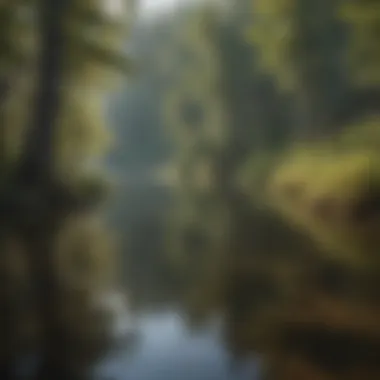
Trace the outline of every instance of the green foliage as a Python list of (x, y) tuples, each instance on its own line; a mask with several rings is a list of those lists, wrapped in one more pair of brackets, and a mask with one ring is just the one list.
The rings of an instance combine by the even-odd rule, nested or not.
[(289, 220), (312, 236), (328, 255), (336, 255), (344, 260), (358, 264), (373, 265), (378, 263), (377, 250), (378, 234), (376, 226), (378, 214), (377, 205), (378, 189), (380, 182), (380, 163), (377, 151), (372, 144), (376, 145), (375, 139), (369, 137), (378, 131), (378, 125), (369, 122), (368, 129), (361, 125), (357, 126), (343, 135), (334, 143), (328, 143), (325, 147), (318, 143), (308, 149), (295, 151), (275, 171), (270, 183), (270, 195), (269, 202)]
[(255, 152), (249, 156), (246, 161), (239, 169), (236, 176), (236, 184), (253, 200), (256, 205), (265, 204), (265, 190), (267, 179), (276, 163), (277, 162), (279, 153), (265, 151), (260, 152)]
[(221, 70), (217, 47), (217, 40), (219, 25), (208, 11), (201, 8), (185, 18), (179, 31), (179, 44), (174, 47), (176, 54), (187, 53), (195, 63), (188, 67), (184, 66), (179, 68), (180, 72), (179, 81), (169, 88), (164, 99), (164, 118), (175, 140), (186, 150), (193, 150), (197, 144), (208, 143), (223, 146), (228, 138), (226, 124), (226, 115), (223, 98), (220, 92), (221, 78)]
[(35, 50), (38, 42), (36, 36), (33, 9), (36, 3), (22, 0), (4, 1), (0, 6), (0, 70), (2, 74), (8, 73), (21, 65), (28, 65), (35, 54)]
[(290, 107), (292, 116), (292, 124), (290, 133), (293, 138), (303, 138), (310, 135), (314, 136), (326, 133), (327, 128), (331, 130), (335, 114), (340, 106), (340, 100), (344, 98), (348, 87), (347, 73), (348, 69), (344, 55), (346, 35), (342, 24), (337, 16), (338, 1), (290, 0), (251, 1), (252, 16), (251, 25), (245, 34), (245, 38), (252, 44), (254, 51), (254, 69), (264, 74), (277, 85), (279, 93), (291, 99)]
[[(46, 262), (53, 262), (52, 267), (46, 266), (52, 273), (46, 274), (57, 279), (59, 292), (52, 297), (59, 310), (53, 310), (62, 318), (57, 323), (63, 331), (69, 349), (59, 358), (71, 372), (83, 375), (107, 347), (112, 319), (111, 313), (98, 303), (99, 297), (114, 289), (117, 281), (118, 267), (113, 238), (98, 219), (92, 215), (99, 200), (104, 195), (105, 183), (88, 171), (88, 163), (104, 153), (104, 148), (109, 141), (104, 111), (104, 101), (110, 82), (116, 72), (129, 72), (130, 64), (122, 52), (129, 25), (122, 12), (115, 16), (107, 15), (102, 1), (71, 1), (71, 7), (65, 21), (63, 74), (58, 78), (47, 78), (58, 82), (56, 90), (61, 94), (57, 120), (49, 120), (54, 131), (52, 166), (56, 169), (53, 178), (63, 184), (64, 192), (90, 206), (90, 212), (81, 213), (68, 209), (66, 215), (58, 220), (49, 220), (52, 224), (57, 223), (61, 228)], [(35, 111), (31, 106), (40, 84), (34, 81), (40, 50), (37, 28), (43, 11), (41, 2), (3, 1), (0, 6), (0, 76), (9, 89), (1, 99), (0, 110), (0, 175), (3, 182), (9, 181), (8, 172), (12, 170), (24, 151), (26, 132)], [(4, 365), (4, 356), (16, 357), (26, 351), (34, 352), (42, 338), (51, 338), (44, 313), (38, 308), (41, 294), (30, 294), (38, 279), (33, 271), (36, 252), (28, 245), (23, 230), (9, 221), (8, 226), (2, 226), (0, 271), (5, 281), (0, 302), (15, 331), (3, 331), (11, 326), (1, 325), (1, 336), (9, 336), (9, 341), (3, 339), (0, 346), (0, 359)], [(40, 218), (35, 215), (20, 215), (24, 218)], [(29, 189), (15, 189), (24, 195)], [(44, 232), (47, 240), (55, 238)], [(57, 347), (47, 347), (53, 351)]]
[(58, 238), (57, 245), (57, 269), (60, 277), (65, 288), (70, 287), (78, 289), (86, 289), (96, 294), (98, 290), (103, 290), (111, 285), (115, 278), (117, 271), (116, 256), (112, 249), (113, 244), (110, 233), (105, 228), (100, 218), (82, 217), (75, 216), (66, 220), (65, 224)]
[[(304, 330), (316, 328), (325, 333), (328, 328), (349, 335), (353, 330), (363, 332), (365, 323), (372, 319), (371, 329), (378, 331), (378, 323), (373, 321), (379, 313), (373, 310), (369, 294), (378, 272), (378, 205), (380, 177), (378, 147), (378, 119), (369, 119), (335, 134), (341, 128), (333, 117), (348, 92), (347, 66), (341, 50), (346, 48), (337, 1), (259, 0), (252, 2), (253, 58), (260, 61), (260, 67), (246, 69), (239, 61), (247, 62), (250, 58), (240, 38), (236, 38), (236, 29), (230, 25), (214, 29), (213, 42), (221, 59), (217, 72), (222, 74), (219, 87), (229, 119), (223, 126), (225, 139), (221, 145), (216, 137), (206, 139), (205, 126), (188, 130), (179, 122), (172, 122), (179, 153), (176, 158), (180, 181), (177, 191), (178, 207), (169, 228), (169, 260), (186, 285), (182, 300), (197, 323), (215, 311), (222, 311), (226, 319), (226, 341), (235, 353), (262, 351), (270, 366), (278, 370), (273, 379), (309, 379), (325, 372), (309, 364), (314, 360), (320, 364), (324, 353), (297, 353), (287, 356), (287, 349), (293, 349), (301, 338), (311, 345), (318, 344), (318, 337)], [(179, 88), (172, 98), (179, 102), (194, 95)], [(195, 88), (195, 73), (187, 78), (185, 90)], [(199, 186), (198, 177), (212, 179), (211, 186)], [(187, 39), (201, 38), (199, 31), (193, 30)], [(203, 100), (207, 113), (209, 92)], [(268, 78), (281, 85), (280, 92)], [(329, 347), (334, 338), (328, 337), (325, 346)], [(291, 336), (284, 344), (283, 336)], [(309, 133), (309, 122), (314, 129)], [(342, 272), (350, 274), (343, 279)]]
[[(204, 87), (194, 80), (201, 68), (194, 64), (193, 72), (188, 69), (183, 71), (184, 79), (178, 88), (173, 88), (173, 96), (168, 99), (168, 109), (173, 111), (171, 100), (179, 103), (184, 99), (199, 96), (206, 115), (202, 123), (195, 128), (184, 129), (180, 119), (168, 120), (175, 136), (179, 152), (175, 158), (179, 174), (179, 183), (176, 189), (179, 204), (168, 228), (168, 253), (170, 261), (185, 283), (182, 300), (189, 313), (198, 323), (214, 312), (222, 310), (229, 316), (228, 329), (238, 329), (228, 342), (233, 347), (243, 347), (250, 351), (258, 348), (264, 321), (280, 306), (267, 301), (270, 296), (261, 296), (252, 290), (261, 274), (255, 269), (258, 265), (266, 267), (265, 279), (276, 284), (275, 288), (288, 289), (288, 283), (280, 278), (286, 254), (293, 249), (299, 255), (300, 249), (296, 242), (298, 238), (286, 236), (289, 230), (261, 209), (249, 205), (248, 198), (242, 194), (236, 182), (250, 182), (244, 190), (249, 193), (254, 189), (261, 193), (264, 187), (267, 174), (277, 153), (266, 154), (265, 148), (278, 136), (269, 136), (273, 131), (266, 131), (267, 121), (274, 110), (267, 106), (264, 116), (252, 125), (252, 120), (247, 117), (253, 107), (252, 99), (240, 93), (243, 85), (252, 90), (259, 83), (261, 78), (252, 78), (251, 66), (238, 65), (241, 57), (236, 53), (248, 55), (248, 49), (237, 35), (237, 31), (224, 25), (216, 23), (211, 25), (208, 33), (198, 29), (189, 31), (188, 41), (194, 41), (194, 55), (198, 52), (198, 46), (204, 37), (220, 59), (216, 73), (220, 74), (218, 87), (210, 86), (217, 77), (200, 74)], [(214, 110), (209, 97), (223, 100), (219, 107), (227, 117), (219, 118), (219, 124), (207, 118)], [(219, 134), (212, 135), (208, 133), (214, 125)], [(268, 95), (256, 89), (258, 98)], [(282, 235), (274, 243), (272, 234)], [(242, 169), (240, 163), (249, 161)]]
[(337, 136), (336, 143), (336, 149), (369, 149), (375, 152), (377, 151), (380, 145), (380, 122), (379, 118), (375, 116), (376, 117), (368, 117), (365, 119), (363, 119), (361, 123), (356, 123), (348, 127), (344, 132)]
[[(330, 38), (335, 39), (338, 31), (336, 27), (337, 21), (334, 15), (337, 5), (336, 1), (322, 2), (293, 0), (267, 0), (252, 1), (252, 25), (248, 30), (245, 37), (257, 47), (262, 69), (268, 73), (275, 76), (281, 88), (288, 90), (298, 89), (302, 80), (310, 80), (313, 73), (320, 78), (321, 72), (325, 72), (331, 64), (330, 60), (335, 58), (336, 54), (333, 50), (333, 46), (326, 41)], [(325, 54), (334, 54), (331, 58)]]
[(259, 1), (252, 1), (252, 7), (254, 18), (252, 21), (252, 25), (246, 34), (248, 40), (258, 46), (262, 68), (271, 74), (275, 74), (281, 87), (288, 89), (294, 88), (296, 81), (296, 75), (294, 58), (293, 53), (293, 47), (297, 33), (295, 16), (295, 9), (297, 5), (297, 0), (273, 0), (267, 1), (263, 0)]
[(378, 86), (380, 83), (380, 55), (378, 47), (380, 19), (380, 4), (376, 1), (364, 1), (352, 0), (342, 3), (340, 10), (340, 17), (346, 23), (349, 28), (349, 55), (351, 74), (355, 83), (360, 86)]
[(119, 49), (123, 47), (127, 26), (122, 14), (117, 16), (115, 21), (112, 17), (107, 17), (100, 9), (96, 9), (94, 3), (92, 8), (88, 9), (78, 4), (74, 3), (74, 7), (67, 21), (67, 63), (70, 75), (74, 81), (79, 79), (82, 83), (87, 80), (89, 85), (94, 86), (97, 82), (104, 83), (109, 82), (110, 76), (115, 69), (119, 71), (131, 73), (131, 63), (121, 53)]
[(109, 131), (107, 131), (104, 119), (103, 99), (103, 95), (85, 87), (79, 88), (71, 87), (62, 103), (60, 112), (61, 114), (56, 131), (56, 148), (57, 168), (61, 167), (66, 175), (83, 167), (87, 160), (96, 158), (105, 153), (111, 138)]

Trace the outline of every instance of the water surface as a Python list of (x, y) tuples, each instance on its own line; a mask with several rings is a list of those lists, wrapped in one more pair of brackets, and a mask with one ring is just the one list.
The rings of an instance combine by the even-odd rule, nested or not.
[(98, 379), (127, 380), (252, 380), (258, 379), (257, 366), (254, 361), (244, 360), (236, 364), (222, 344), (219, 325), (214, 322), (199, 331), (188, 330), (179, 314), (171, 311), (151, 314), (140, 316), (137, 322), (138, 338), (137, 346), (132, 349), (134, 351), (127, 350), (121, 352), (115, 357), (102, 364)]

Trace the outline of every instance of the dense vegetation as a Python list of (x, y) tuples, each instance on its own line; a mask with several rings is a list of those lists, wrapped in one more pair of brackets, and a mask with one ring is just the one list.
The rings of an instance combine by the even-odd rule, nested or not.
[(0, 378), (14, 379), (22, 357), (41, 353), (41, 364), (36, 372), (37, 379), (80, 379), (88, 377), (90, 367), (107, 347), (112, 315), (99, 304), (100, 297), (115, 287), (115, 261), (112, 238), (105, 228), (99, 208), (100, 201), (104, 198), (105, 185), (103, 179), (93, 172), (90, 164), (104, 152), (106, 137), (103, 104), (108, 91), (115, 82), (115, 73), (129, 71), (130, 65), (120, 52), (127, 32), (126, 17), (110, 14), (100, 1), (3, 1), (0, 6), (1, 41), (0, 50), (1, 106), (1, 247), (1, 323)]
[[(235, 354), (261, 353), (270, 379), (292, 380), (378, 378), (379, 333), (377, 288), (378, 282), (379, 117), (378, 48), (376, 42), (379, 20), (379, 7), (375, 0), (362, 2), (295, 0), (244, 0), (224, 19), (211, 8), (188, 12), (138, 28), (134, 44), (142, 74), (138, 82), (132, 82), (109, 112), (117, 127), (116, 145), (107, 162), (128, 178), (143, 178), (153, 165), (157, 167), (171, 156), (179, 180), (170, 191), (158, 183), (148, 189), (133, 183), (122, 190), (112, 214), (114, 224), (122, 233), (124, 281), (136, 306), (178, 302), (190, 313), (189, 323), (196, 326), (215, 312), (222, 312), (226, 320), (225, 341)], [(70, 202), (65, 216), (48, 216), (59, 221), (59, 230), (41, 233), (48, 223), (31, 224), (39, 237), (33, 240), (5, 217), (2, 224), (4, 291), (1, 296), (5, 310), (3, 327), (2, 364), (38, 347), (40, 337), (49, 337), (43, 349), (48, 362), (54, 361), (55, 371), (81, 378), (88, 367), (106, 348), (107, 316), (95, 307), (92, 296), (112, 288), (119, 266), (111, 252), (112, 236), (105, 229), (94, 203), (103, 193), (104, 181), (91, 171), (92, 164), (112, 140), (103, 126), (104, 97), (117, 69), (129, 67), (118, 52), (124, 39), (124, 25), (105, 16), (92, 2), (72, 2), (64, 32), (65, 64), (61, 66), (56, 84), (65, 83), (62, 90), (43, 105), (58, 110), (41, 118), (42, 106), (33, 104), (41, 86), (52, 78), (38, 73), (36, 44), (46, 42), (38, 32), (39, 24), (29, 12), (40, 14), (42, 5), (7, 2), (0, 6), (1, 140), (2, 185), (12, 185), (30, 138), (43, 135), (32, 142), (35, 171), (45, 168), (41, 161), (54, 162), (54, 170), (46, 170), (75, 200), (90, 206), (73, 215)], [(32, 284), (46, 285), (43, 295), (62, 311), (60, 334), (44, 329), (50, 307), (40, 296), (30, 296)], [(37, 279), (33, 261), (38, 256), (44, 264), (39, 272), (44, 282)], [(54, 131), (54, 138), (45, 141), (42, 125)], [(50, 244), (37, 255), (36, 241)], [(18, 187), (23, 193), (29, 185), (28, 180)], [(9, 366), (3, 365), (2, 370), (9, 377)], [(46, 156), (36, 154), (36, 145)], [(168, 206), (173, 212), (165, 219)]]
[(270, 379), (336, 379), (377, 378), (379, 373), (374, 357), (379, 355), (377, 283), (378, 269), (378, 203), (379, 195), (378, 114), (380, 110), (376, 72), (378, 48), (372, 42), (379, 22), (377, 2), (351, 2), (343, 7), (339, 1), (265, 0), (245, 3), (226, 19), (221, 19), (208, 8), (188, 15), (181, 23), (182, 45), (193, 69), (182, 66), (181, 75), (168, 96), (168, 123), (178, 151), (176, 162), (179, 173), (178, 201), (169, 230), (169, 258), (178, 275), (186, 283), (183, 300), (197, 324), (216, 311), (223, 311), (226, 318), (226, 340), (236, 353), (262, 352)]

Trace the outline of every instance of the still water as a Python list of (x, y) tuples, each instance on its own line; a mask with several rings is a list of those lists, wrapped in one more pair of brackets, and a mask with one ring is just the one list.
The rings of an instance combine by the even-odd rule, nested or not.
[(134, 342), (100, 364), (98, 368), (98, 380), (251, 380), (258, 380), (258, 362), (249, 358), (234, 358), (223, 342), (223, 325), (221, 320), (212, 320), (204, 324), (199, 328), (192, 328), (186, 323), (186, 319), (179, 311), (177, 295), (173, 291), (173, 286), (163, 268), (162, 259), (165, 255), (162, 237), (165, 233), (165, 218), (173, 205), (173, 194), (167, 187), (136, 180), (124, 187), (115, 201), (117, 206), (113, 215), (116, 229), (125, 237), (123, 258), (125, 267), (124, 276), (125, 284), (131, 296), (140, 306), (125, 321), (125, 325), (131, 324), (136, 338)]
[(137, 324), (138, 342), (132, 353), (129, 349), (123, 350), (116, 356), (102, 363), (99, 369), (98, 379), (127, 380), (189, 380), (258, 380), (258, 364), (253, 360), (248, 359), (235, 362), (221, 342), (221, 327), (219, 323), (213, 322), (198, 331), (190, 331), (185, 325), (179, 314), (173, 311), (152, 313), (139, 316), (136, 322)]

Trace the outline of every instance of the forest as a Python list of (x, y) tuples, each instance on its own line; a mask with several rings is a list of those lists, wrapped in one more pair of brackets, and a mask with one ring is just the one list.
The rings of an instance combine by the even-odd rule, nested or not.
[[(376, 0), (235, 0), (227, 9), (211, 4), (183, 7), (178, 12), (148, 21), (136, 19), (134, 2), (125, 0), (114, 13), (97, 0), (4, 0), (0, 5), (0, 118), (1, 211), (0, 302), (4, 311), (0, 317), (0, 379), (94, 380), (93, 368), (115, 345), (110, 332), (115, 317), (103, 301), (115, 293), (125, 294), (132, 312), (176, 306), (185, 312), (188, 327), (197, 330), (216, 314), (224, 317), (223, 342), (235, 357), (257, 356), (262, 359), (262, 380), (378, 380), (380, 373), (379, 273), (380, 221), (380, 2)], [(22, 378), (17, 371), (26, 355), (39, 355), (37, 369)]]

